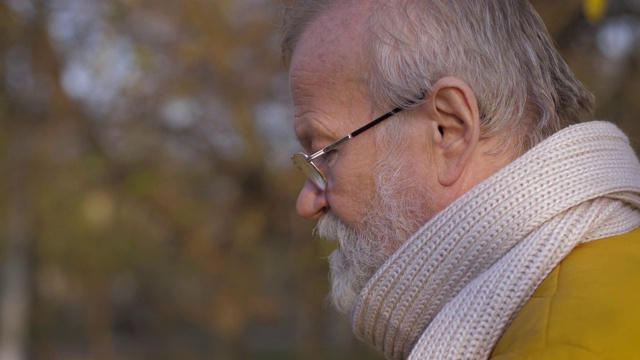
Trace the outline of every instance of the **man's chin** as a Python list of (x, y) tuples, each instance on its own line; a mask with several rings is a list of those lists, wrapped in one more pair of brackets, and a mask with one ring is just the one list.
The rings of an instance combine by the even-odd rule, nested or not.
[(321, 218), (316, 229), (319, 236), (337, 242), (339, 247), (329, 257), (331, 284), (332, 288), (330, 298), (335, 307), (342, 313), (349, 313), (357, 297), (369, 280), (377, 270), (388, 258), (389, 254), (382, 242), (374, 239), (381, 238), (359, 233), (353, 228), (331, 213), (329, 213)]
[(357, 297), (364, 285), (357, 275), (353, 265), (345, 257), (340, 249), (335, 249), (329, 257), (331, 284), (331, 291), (330, 296), (333, 306), (340, 312), (346, 314), (350, 312)]

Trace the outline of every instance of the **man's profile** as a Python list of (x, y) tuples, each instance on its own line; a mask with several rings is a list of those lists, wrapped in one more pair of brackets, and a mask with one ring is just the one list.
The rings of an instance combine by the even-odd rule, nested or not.
[(308, 0), (294, 2), (285, 12), (282, 48), (289, 70), (294, 110), (293, 126), (304, 151), (291, 158), (307, 178), (295, 206), (302, 217), (318, 220), (317, 234), (339, 244), (330, 257), (333, 302), (339, 310), (350, 315), (355, 334), (390, 359), (583, 358), (627, 358), (640, 351), (640, 309), (636, 305), (640, 299), (640, 166), (626, 136), (612, 123), (593, 120), (594, 97), (577, 79), (554, 47), (541, 19), (526, 0)]

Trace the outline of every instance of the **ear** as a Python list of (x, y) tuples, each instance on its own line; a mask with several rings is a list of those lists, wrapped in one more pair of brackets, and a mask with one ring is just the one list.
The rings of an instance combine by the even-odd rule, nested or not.
[(439, 183), (444, 186), (451, 186), (463, 178), (464, 170), (468, 165), (478, 145), (480, 134), (480, 122), (477, 101), (473, 92), (468, 84), (456, 77), (445, 77), (436, 82), (429, 93), (426, 103), (429, 116), (433, 121), (433, 152)]

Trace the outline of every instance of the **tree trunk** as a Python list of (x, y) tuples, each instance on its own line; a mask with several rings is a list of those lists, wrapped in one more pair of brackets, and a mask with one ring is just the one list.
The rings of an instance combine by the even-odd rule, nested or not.
[(8, 212), (5, 237), (6, 244), (0, 307), (0, 360), (22, 360), (27, 359), (27, 347), (29, 334), (30, 312), (32, 301), (31, 271), (33, 238), (34, 234), (28, 182), (29, 178), (28, 173), (30, 165), (30, 150), (28, 129), (24, 126), (17, 125), (10, 134), (5, 169), (8, 179), (7, 200)]

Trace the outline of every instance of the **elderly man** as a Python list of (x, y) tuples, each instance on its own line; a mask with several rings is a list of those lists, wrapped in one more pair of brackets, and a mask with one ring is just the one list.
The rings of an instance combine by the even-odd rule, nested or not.
[(283, 54), (289, 67), (295, 117), (293, 126), (304, 151), (291, 158), (308, 178), (298, 198), (297, 211), (303, 217), (319, 220), (317, 233), (340, 244), (330, 258), (333, 303), (341, 310), (350, 313), (355, 334), (391, 359), (580, 358), (623, 358), (640, 353), (640, 165), (624, 134), (610, 123), (590, 120), (594, 97), (578, 82), (553, 46), (540, 18), (525, 0), (298, 0), (285, 11)]

